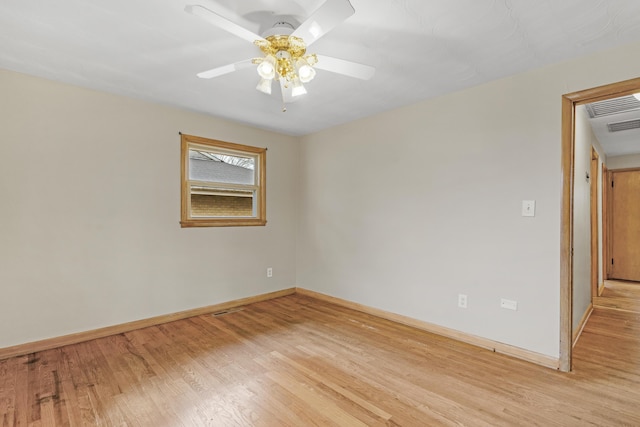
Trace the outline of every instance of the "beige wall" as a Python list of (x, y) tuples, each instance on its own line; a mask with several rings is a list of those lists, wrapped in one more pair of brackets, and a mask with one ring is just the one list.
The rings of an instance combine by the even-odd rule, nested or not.
[(609, 170), (623, 169), (630, 168), (640, 168), (640, 154), (632, 154), (634, 155), (629, 155), (610, 157), (607, 158), (607, 166)]
[[(635, 77), (640, 67), (640, 45), (637, 44), (501, 80), (296, 139), (202, 115), (1, 71), (0, 143), (0, 285), (3, 297), (0, 312), (0, 347), (101, 327), (290, 287), (300, 286), (556, 357), (559, 340), (560, 98), (561, 94)], [(179, 228), (179, 131), (217, 139), (268, 147), (268, 227), (185, 229)], [(520, 217), (521, 201), (536, 199), (536, 218)], [(499, 309), (500, 297), (518, 300), (518, 312)], [(456, 308), (457, 293), (468, 294), (469, 308)], [(272, 280), (264, 277), (267, 266), (275, 268)]]
[[(640, 44), (626, 47), (511, 77), (351, 123), (303, 138), (301, 157), (300, 227), (298, 235), (297, 285), (555, 357), (559, 355), (559, 272), (561, 172), (560, 168), (561, 94), (637, 77), (640, 66)], [(535, 218), (520, 217), (522, 200), (537, 200)], [(500, 297), (518, 301), (518, 312), (500, 309)], [(457, 293), (468, 294), (468, 309), (457, 309)]]
[[(102, 93), (0, 70), (0, 126), (2, 138), (0, 151), (0, 347), (4, 347), (188, 309), (295, 286), (295, 228), (298, 145), (296, 139), (189, 112)], [(180, 229), (180, 211), (180, 132), (268, 148), (267, 227)], [(273, 267), (274, 278), (266, 279), (266, 267)]]

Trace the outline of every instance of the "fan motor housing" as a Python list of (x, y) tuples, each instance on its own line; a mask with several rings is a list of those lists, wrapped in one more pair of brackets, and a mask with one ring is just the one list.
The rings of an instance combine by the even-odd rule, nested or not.
[(289, 53), (292, 58), (296, 59), (303, 56), (306, 52), (306, 45), (302, 39), (294, 36), (284, 35), (274, 35), (266, 37), (268, 44), (262, 42), (259, 46), (264, 53), (274, 55), (281, 51), (285, 51)]

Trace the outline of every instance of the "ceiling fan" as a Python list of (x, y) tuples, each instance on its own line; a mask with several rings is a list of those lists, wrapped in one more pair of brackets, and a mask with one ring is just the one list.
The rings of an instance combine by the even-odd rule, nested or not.
[[(263, 52), (263, 57), (249, 59), (215, 68), (198, 73), (198, 77), (207, 79), (218, 77), (256, 64), (260, 79), (256, 89), (266, 94), (271, 94), (273, 80), (279, 81), (283, 104), (293, 102), (295, 98), (306, 93), (304, 85), (316, 76), (316, 68), (364, 80), (371, 79), (376, 69), (370, 66), (328, 56), (308, 53), (306, 48), (356, 12), (348, 0), (326, 0), (314, 13), (296, 28), (284, 19), (278, 20), (275, 25), (261, 36), (231, 21), (219, 14), (201, 5), (187, 5), (184, 11), (199, 17), (228, 32), (254, 44)], [(287, 111), (284, 105), (282, 111)]]

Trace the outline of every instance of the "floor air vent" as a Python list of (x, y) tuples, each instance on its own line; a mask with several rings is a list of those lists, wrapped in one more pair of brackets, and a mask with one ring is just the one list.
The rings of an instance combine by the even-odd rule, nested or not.
[(640, 110), (640, 101), (631, 95), (618, 98), (595, 102), (590, 104), (586, 104), (585, 107), (591, 119), (595, 118), (615, 114), (636, 110)]
[(635, 129), (640, 129), (640, 119), (634, 119), (632, 120), (606, 124), (610, 132), (616, 132)]
[(239, 307), (237, 308), (233, 308), (225, 310), (220, 311), (218, 312), (212, 313), (212, 316), (216, 317), (221, 316), (228, 314), (244, 310), (243, 309), (243, 307)]

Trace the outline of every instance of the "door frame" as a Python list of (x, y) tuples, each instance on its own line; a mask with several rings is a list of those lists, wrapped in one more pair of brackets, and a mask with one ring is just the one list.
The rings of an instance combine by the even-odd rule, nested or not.
[(575, 124), (576, 106), (584, 104), (629, 95), (640, 92), (640, 78), (633, 79), (562, 95), (562, 111), (561, 162), (562, 184), (561, 207), (560, 260), (560, 336), (559, 369), (566, 372), (570, 371), (572, 366), (572, 317), (573, 303), (572, 299), (573, 287), (573, 213), (575, 133)]
[(600, 169), (599, 164), (600, 158), (596, 149), (592, 145), (591, 150), (590, 179), (590, 226), (591, 234), (590, 238), (591, 242), (591, 296), (593, 302), (593, 297), (599, 296), (599, 246), (600, 241), (599, 226), (600, 216), (598, 208), (598, 185), (600, 181), (599, 176)]
[(609, 230), (610, 196), (609, 192), (611, 179), (611, 174), (604, 162), (602, 165), (602, 243), (602, 269), (603, 283), (598, 293), (599, 297), (602, 293), (604, 286), (604, 282), (609, 279), (610, 269), (610, 265), (608, 262), (610, 250), (609, 243)]

